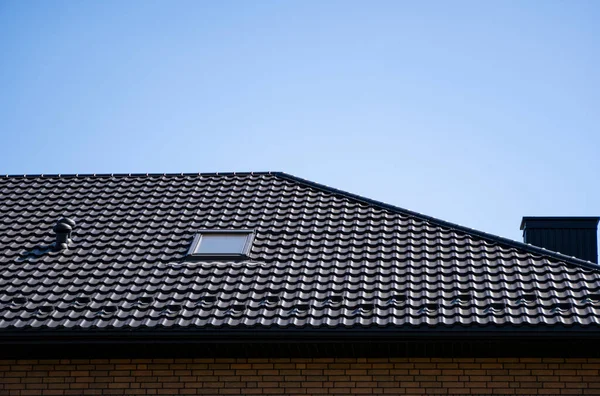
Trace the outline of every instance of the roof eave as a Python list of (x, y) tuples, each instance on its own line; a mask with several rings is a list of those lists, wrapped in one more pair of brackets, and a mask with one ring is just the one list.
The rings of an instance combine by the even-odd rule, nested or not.
[(495, 326), (459, 326), (442, 327), (416, 326), (408, 328), (386, 327), (299, 328), (259, 327), (241, 329), (237, 328), (182, 328), (178, 329), (150, 328), (102, 329), (98, 328), (80, 329), (63, 328), (59, 329), (46, 328), (14, 329), (0, 331), (0, 344), (18, 341), (39, 344), (57, 342), (62, 340), (75, 341), (106, 341), (131, 343), (152, 341), (184, 343), (189, 342), (216, 342), (237, 343), (241, 340), (248, 340), (266, 342), (330, 342), (354, 340), (387, 340), (392, 341), (451, 339), (482, 339), (505, 338), (516, 339), (537, 338), (579, 338), (583, 337), (600, 338), (600, 326), (561, 325)]
[(584, 329), (551, 329), (541, 332), (535, 329), (501, 329), (481, 331), (460, 331), (456, 329), (434, 330), (427, 332), (418, 330), (406, 331), (395, 331), (391, 329), (361, 329), (337, 329), (317, 330), (274, 329), (259, 332), (251, 330), (173, 331), (111, 331), (73, 332), (48, 331), (40, 332), (15, 332), (9, 336), (4, 331), (0, 338), (0, 358), (16, 359), (71, 358), (160, 358), (279, 357), (417, 357), (568, 357), (600, 357), (600, 327)]

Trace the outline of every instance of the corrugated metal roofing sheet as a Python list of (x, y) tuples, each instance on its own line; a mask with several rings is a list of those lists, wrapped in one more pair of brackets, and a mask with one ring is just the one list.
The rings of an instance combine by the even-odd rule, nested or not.
[[(67, 328), (76, 329), (99, 328), (270, 327), (346, 327), (395, 326), (401, 328), (426, 325), (433, 327), (495, 325), (600, 325), (600, 271), (568, 258), (452, 225), (404, 210), (366, 200), (278, 173), (246, 174), (144, 175), (49, 177), (0, 177), (0, 328)], [(241, 261), (191, 261), (185, 257), (197, 229), (253, 229), (255, 237), (248, 259)], [(77, 221), (69, 250), (52, 252), (54, 223), (65, 215)]]

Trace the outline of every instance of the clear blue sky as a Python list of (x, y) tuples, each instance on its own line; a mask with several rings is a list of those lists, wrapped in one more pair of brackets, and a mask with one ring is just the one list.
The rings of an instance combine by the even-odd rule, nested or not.
[(0, 174), (256, 171), (278, 170), (474, 228), (520, 240), (519, 222), (522, 215), (600, 215), (599, 159), (600, 135), (600, 1), (592, 1), (311, 1), (0, 1)]

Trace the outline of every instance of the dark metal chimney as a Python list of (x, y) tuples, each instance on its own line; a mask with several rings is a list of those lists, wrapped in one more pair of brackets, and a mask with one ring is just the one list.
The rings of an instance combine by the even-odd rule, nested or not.
[(523, 232), (524, 242), (553, 251), (567, 255), (576, 257), (580, 259), (598, 263), (598, 253), (597, 228), (600, 217), (523, 217), (520, 228)]

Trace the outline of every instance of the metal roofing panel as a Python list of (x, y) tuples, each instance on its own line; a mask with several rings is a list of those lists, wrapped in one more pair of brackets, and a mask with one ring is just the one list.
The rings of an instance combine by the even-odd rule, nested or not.
[[(426, 325), (436, 327), (483, 325), (600, 325), (600, 297), (600, 282), (600, 272), (587, 263), (503, 239), (281, 174), (260, 173), (248, 174), (141, 175), (50, 177), (0, 177), (0, 329), (31, 328), (90, 328), (189, 327), (351, 327), (394, 326), (401, 328)], [(189, 260), (186, 255), (198, 229), (252, 229), (256, 235), (247, 258), (241, 261)], [(63, 216), (76, 221), (69, 250), (52, 251), (54, 223)]]

